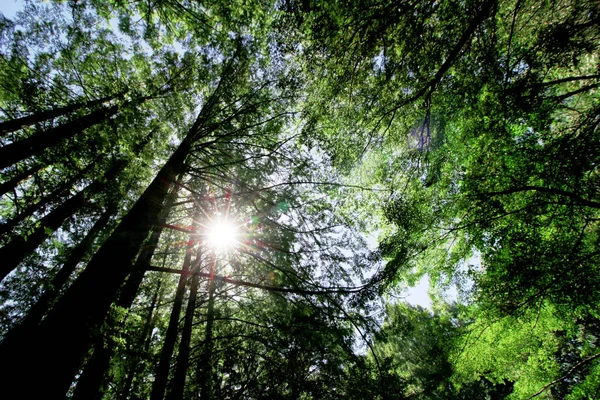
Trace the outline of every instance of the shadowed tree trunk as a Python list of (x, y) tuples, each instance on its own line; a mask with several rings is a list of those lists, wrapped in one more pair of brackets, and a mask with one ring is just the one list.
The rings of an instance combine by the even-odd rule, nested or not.
[[(170, 186), (176, 176), (183, 171), (184, 162), (193, 141), (194, 134), (203, 120), (199, 118), (187, 137), (161, 169), (153, 181), (127, 214), (123, 218), (115, 230), (96, 253), (85, 269), (60, 299), (31, 337), (22, 337), (20, 346), (0, 347), (0, 356), (5, 360), (0, 366), (0, 375), (31, 397), (62, 400), (79, 368), (95, 333), (103, 322), (122, 284), (134, 270), (133, 260), (151, 230), (160, 224), (160, 213)], [(37, 385), (30, 385), (28, 376), (36, 375)], [(55, 360), (61, 360), (61, 368), (55, 368)]]
[[(186, 252), (178, 285), (164, 341), (155, 375), (155, 379), (152, 387), (151, 400), (163, 400), (165, 394), (170, 368), (171, 360), (177, 338), (179, 320), (185, 292), (187, 273), (190, 269), (194, 245), (197, 240), (195, 230), (190, 235), (187, 243)], [(196, 210), (193, 217), (197, 217), (199, 208), (197, 205)]]
[[(109, 338), (98, 337), (94, 349), (92, 356), (86, 364), (82, 372), (73, 395), (72, 400), (81, 400), (101, 398), (103, 393), (102, 385), (110, 365), (110, 361), (113, 355), (115, 348), (115, 343)], [(129, 277), (119, 296), (116, 305), (121, 308), (129, 309), (133, 303), (145, 274), (145, 266), (149, 265), (159, 241), (162, 231), (167, 219), (168, 215), (177, 196), (180, 181), (182, 176), (180, 175), (170, 194), (167, 198), (166, 203), (162, 211), (160, 223), (153, 231), (150, 237), (137, 259), (136, 264), (138, 267)], [(117, 332), (122, 325), (116, 327), (116, 321), (106, 321), (113, 328), (108, 336)]]
[(44, 163), (37, 163), (33, 166), (27, 169), (20, 173), (18, 173), (13, 177), (6, 181), (0, 184), (0, 196), (12, 190), (22, 181), (34, 174), (46, 166)]
[(216, 255), (214, 259), (210, 264), (208, 286), (208, 293), (207, 318), (203, 350), (198, 362), (198, 381), (200, 385), (200, 400), (206, 400), (212, 398), (212, 355), (213, 345), (212, 340), (213, 336), (214, 314), (214, 304), (215, 300), (214, 296), (216, 287), (215, 282), (215, 271)]
[[(209, 123), (219, 99), (222, 83), (235, 70), (233, 60), (223, 70), (221, 80), (205, 104), (187, 135), (151, 183), (89, 262), (87, 266), (46, 316), (33, 335), (21, 338), (17, 346), (0, 346), (0, 358), (4, 360), (0, 365), (0, 376), (13, 387), (18, 388), (22, 397), (63, 400), (84, 358), (95, 335), (99, 330), (124, 281), (135, 270), (133, 261), (151, 231), (160, 224), (160, 214), (169, 189), (176, 176), (184, 171), (185, 160), (195, 142), (217, 130), (220, 125)], [(31, 384), (31, 376), (36, 376), (36, 385)], [(60, 368), (56, 368), (56, 361), (60, 359)]]
[[(93, 195), (99, 193), (106, 189), (112, 182), (126, 167), (128, 162), (125, 160), (117, 160), (103, 178), (95, 181), (57, 207), (39, 221), (39, 225), (31, 234), (16, 236), (0, 249), (0, 260), (5, 260), (0, 266), (0, 280), (4, 279), (11, 271), (15, 269), (26, 256), (33, 251), (56, 230), (70, 217), (76, 213), (87, 201)], [(138, 143), (135, 151), (141, 151), (149, 142), (154, 132), (151, 132)]]
[[(162, 281), (159, 281), (159, 285), (154, 294), (152, 303), (147, 316), (139, 343), (139, 346), (143, 349), (142, 354), (148, 354), (151, 342), (151, 330), (155, 323), (156, 316), (154, 314), (157, 304), (162, 303), (162, 295), (163, 291), (161, 289)], [(133, 387), (133, 383), (139, 367), (140, 361), (140, 356), (136, 355), (132, 360), (128, 374), (123, 388), (119, 396), (119, 400), (127, 400)]]
[(49, 110), (39, 111), (27, 116), (0, 122), (0, 138), (11, 132), (16, 131), (39, 122), (51, 119), (71, 113), (82, 108), (91, 108), (118, 98), (122, 98), (128, 91), (122, 91), (122, 92), (112, 95), (104, 97), (100, 99), (75, 103), (63, 107), (59, 107)]
[(90, 127), (102, 123), (119, 112), (121, 106), (115, 105), (109, 108), (103, 108), (95, 111), (85, 116), (39, 133), (19, 141), (4, 146), (0, 148), (0, 169), (5, 168), (29, 157), (40, 154), (44, 150), (49, 147), (53, 146), (64, 140), (72, 137), (80, 133)]
[(197, 292), (199, 283), (199, 277), (196, 273), (201, 266), (201, 250), (200, 245), (196, 256), (195, 266), (192, 270), (192, 279), (188, 301), (185, 314), (184, 325), (182, 332), (179, 348), (175, 373), (172, 382), (172, 387), (168, 397), (169, 400), (182, 400), (184, 395), (185, 381), (189, 365), (190, 345), (194, 314), (196, 307)]
[(110, 170), (102, 181), (98, 180), (89, 185), (84, 189), (77, 193), (53, 210), (39, 221), (39, 225), (28, 235), (20, 235), (13, 238), (4, 246), (0, 250), (0, 260), (2, 260), (0, 267), (0, 280), (5, 278), (9, 273), (15, 269), (26, 256), (32, 252), (66, 221), (70, 217), (77, 213), (92, 195), (99, 193), (106, 188), (109, 182), (113, 179), (121, 172), (125, 165), (121, 162), (117, 162), (117, 165)]
[(51, 193), (43, 197), (37, 202), (26, 207), (19, 213), (11, 219), (0, 225), (0, 235), (10, 232), (18, 223), (33, 215), (36, 212), (51, 204), (59, 203), (62, 196), (78, 182), (83, 179), (88, 172), (96, 165), (97, 158), (82, 170), (78, 172), (67, 181), (61, 184)]
[(105, 107), (92, 112), (91, 113), (53, 128), (37, 133), (30, 137), (7, 145), (0, 148), (0, 170), (29, 157), (41, 154), (44, 150), (57, 144), (62, 141), (73, 137), (88, 128), (106, 121), (119, 112), (127, 107), (139, 105), (152, 98), (152, 96), (147, 96), (120, 104), (116, 104), (110, 107)]
[(110, 218), (116, 211), (116, 206), (112, 205), (103, 213), (81, 242), (71, 250), (67, 259), (62, 267), (53, 278), (49, 286), (36, 303), (28, 312), (26, 316), (21, 323), (9, 332), (4, 340), (7, 343), (22, 335), (26, 336), (31, 335), (33, 330), (40, 322), (45, 314), (57, 297), (59, 293), (83, 257), (89, 250), (92, 246), (94, 241), (98, 235), (106, 226)]

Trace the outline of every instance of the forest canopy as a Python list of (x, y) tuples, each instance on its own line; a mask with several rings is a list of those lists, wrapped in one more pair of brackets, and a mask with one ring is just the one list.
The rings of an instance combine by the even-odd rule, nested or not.
[[(81, 0), (21, 0), (15, 13), (0, 5), (0, 377), (2, 398), (87, 399), (569, 399), (600, 399), (600, 227), (600, 4), (595, 0), (339, 0), (125, 1)], [(430, 282), (430, 309), (404, 302), (406, 289), (425, 279)]]

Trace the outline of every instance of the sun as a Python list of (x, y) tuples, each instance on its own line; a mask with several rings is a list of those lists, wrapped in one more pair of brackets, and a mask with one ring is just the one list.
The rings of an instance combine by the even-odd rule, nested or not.
[(211, 223), (207, 226), (205, 243), (213, 249), (221, 252), (229, 250), (235, 247), (239, 241), (239, 231), (237, 226), (231, 222), (226, 220), (219, 220), (211, 221)]

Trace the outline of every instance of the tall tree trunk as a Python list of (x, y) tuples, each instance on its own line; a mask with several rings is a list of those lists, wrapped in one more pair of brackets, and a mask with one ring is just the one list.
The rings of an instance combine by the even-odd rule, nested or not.
[(215, 292), (216, 287), (215, 282), (215, 271), (216, 255), (210, 265), (208, 287), (207, 321), (206, 326), (204, 342), (204, 347), (198, 363), (198, 381), (200, 385), (200, 400), (212, 399), (212, 389), (213, 385), (212, 378), (212, 364), (213, 366), (212, 355), (213, 345), (212, 340), (213, 336)]
[(177, 359), (177, 363), (172, 385), (172, 389), (170, 395), (170, 400), (182, 400), (184, 396), (185, 381), (189, 365), (190, 345), (194, 314), (196, 306), (197, 293), (199, 282), (199, 278), (197, 274), (193, 274), (188, 302), (186, 309), (185, 319)]
[(10, 272), (14, 270), (25, 257), (32, 252), (70, 217), (76, 213), (86, 202), (91, 196), (104, 190), (110, 182), (122, 171), (125, 166), (125, 162), (121, 161), (117, 161), (113, 167), (109, 170), (103, 180), (96, 180), (85, 188), (74, 195), (41, 219), (39, 224), (30, 235), (20, 235), (15, 237), (0, 249), (0, 260), (2, 260), (0, 267), (0, 280), (4, 279)]
[(22, 322), (8, 333), (3, 342), (9, 344), (15, 337), (32, 335), (30, 334), (41, 321), (45, 313), (49, 309), (83, 257), (88, 252), (97, 236), (106, 226), (110, 218), (116, 211), (116, 205), (112, 205), (103, 213), (80, 243), (71, 250), (65, 263), (52, 280), (51, 283), (36, 303), (28, 312)]
[[(26, 256), (34, 250), (52, 233), (62, 225), (66, 219), (75, 214), (86, 202), (91, 195), (101, 192), (120, 174), (127, 165), (127, 160), (117, 160), (101, 180), (97, 180), (67, 200), (41, 219), (38, 227), (28, 236), (16, 236), (8, 243), (0, 249), (0, 260), (6, 260), (0, 267), (0, 280), (4, 279)], [(134, 152), (140, 151), (147, 145), (151, 138), (154, 130), (135, 145)]]
[[(146, 319), (142, 334), (140, 338), (140, 342), (138, 344), (143, 350), (142, 354), (147, 354), (149, 350), (151, 341), (151, 330), (155, 323), (156, 318), (154, 312), (158, 303), (162, 302), (162, 295), (163, 291), (161, 290), (162, 280), (161, 280), (155, 293), (152, 304)], [(127, 400), (132, 389), (134, 380), (137, 373), (140, 362), (140, 357), (136, 355), (133, 359), (123, 388), (119, 396), (119, 400)]]
[[(63, 399), (87, 351), (92, 338), (102, 323), (122, 284), (133, 270), (133, 260), (150, 231), (159, 224), (159, 217), (163, 202), (168, 193), (168, 189), (177, 174), (182, 172), (185, 158), (191, 144), (190, 139), (186, 139), (163, 167), (153, 181), (90, 261), (85, 269), (48, 314), (32, 337), (24, 337), (22, 345), (8, 349), (0, 348), (0, 358), (4, 359), (0, 367), (0, 375), (23, 395), (32, 398)], [(27, 377), (36, 376), (36, 385), (31, 385)], [(60, 360), (60, 368), (55, 367), (56, 360)]]
[(194, 233), (191, 233), (187, 243), (186, 252), (178, 285), (176, 292), (163, 346), (161, 352), (159, 363), (156, 370), (155, 377), (150, 398), (152, 400), (163, 400), (165, 394), (170, 368), (171, 360), (177, 338), (179, 321), (188, 274), (187, 273), (190, 269), (192, 255), (196, 238)]
[[(188, 134), (129, 212), (123, 218), (115, 230), (96, 253), (85, 269), (59, 300), (39, 326), (34, 335), (21, 338), (21, 345), (8, 348), (0, 345), (0, 377), (10, 384), (5, 386), (8, 391), (11, 387), (19, 391), (22, 397), (63, 400), (87, 352), (95, 332), (100, 328), (122, 284), (134, 269), (133, 260), (151, 230), (159, 224), (160, 212), (169, 187), (179, 173), (183, 172), (185, 159), (195, 141), (217, 129), (219, 125), (204, 127), (211, 117), (221, 87), (221, 82), (205, 104)], [(36, 385), (31, 385), (30, 376), (36, 376)], [(60, 359), (60, 368), (56, 368), (56, 361)]]
[(85, 116), (39, 133), (25, 139), (4, 146), (0, 148), (0, 169), (3, 169), (31, 156), (39, 154), (47, 148), (57, 144), (63, 140), (70, 138), (90, 127), (101, 123), (107, 120), (118, 112), (120, 108), (119, 104), (107, 108), (103, 108), (95, 111)]
[(4, 223), (0, 224), (0, 235), (10, 232), (18, 223), (33, 215), (36, 212), (50, 204), (58, 203), (62, 195), (73, 187), (78, 181), (82, 180), (87, 173), (96, 165), (97, 158), (82, 170), (78, 172), (67, 181), (61, 184), (51, 193), (43, 197), (37, 202), (26, 207), (19, 213), (16, 216)]
[[(189, 364), (190, 345), (193, 320), (196, 304), (199, 276), (194, 272), (198, 272), (202, 261), (201, 257), (202, 253), (201, 243), (198, 243), (198, 248), (192, 271), (192, 279), (188, 301), (185, 314), (184, 325), (179, 346), (176, 368), (172, 382), (172, 386), (168, 398), (171, 400), (181, 400), (183, 399), (186, 376)], [(194, 223), (200, 219), (202, 213), (202, 209), (199, 203), (196, 203), (193, 219)]]
[(25, 117), (17, 118), (0, 122), (0, 138), (11, 132), (16, 131), (39, 122), (51, 119), (71, 113), (82, 108), (91, 108), (118, 98), (122, 98), (128, 91), (123, 91), (118, 93), (95, 100), (79, 102), (56, 108), (49, 110), (39, 111)]
[[(72, 400), (100, 399), (103, 393), (102, 386), (115, 349), (115, 342), (109, 338), (98, 337), (92, 356), (86, 364), (77, 383)], [(175, 184), (161, 212), (160, 224), (153, 231), (137, 259), (136, 264), (137, 268), (128, 278), (126, 283), (120, 293), (116, 305), (121, 308), (130, 309), (137, 294), (144, 277), (147, 265), (149, 265), (159, 241), (161, 234), (169, 213), (177, 196), (179, 185)], [(108, 320), (107, 323), (110, 329), (109, 337), (117, 333), (122, 324), (117, 326), (117, 322)], [(183, 176), (181, 174), (177, 182), (178, 184)]]
[(46, 166), (46, 164), (38, 162), (33, 166), (20, 173), (18, 173), (10, 179), (0, 184), (0, 197), (9, 191), (14, 189), (19, 183), (37, 172)]

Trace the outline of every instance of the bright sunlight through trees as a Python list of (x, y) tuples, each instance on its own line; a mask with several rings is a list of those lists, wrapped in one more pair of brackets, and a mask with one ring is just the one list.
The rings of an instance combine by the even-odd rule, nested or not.
[(207, 226), (205, 241), (209, 248), (219, 252), (227, 251), (235, 247), (239, 240), (239, 230), (237, 226), (230, 221), (218, 219), (212, 222)]

